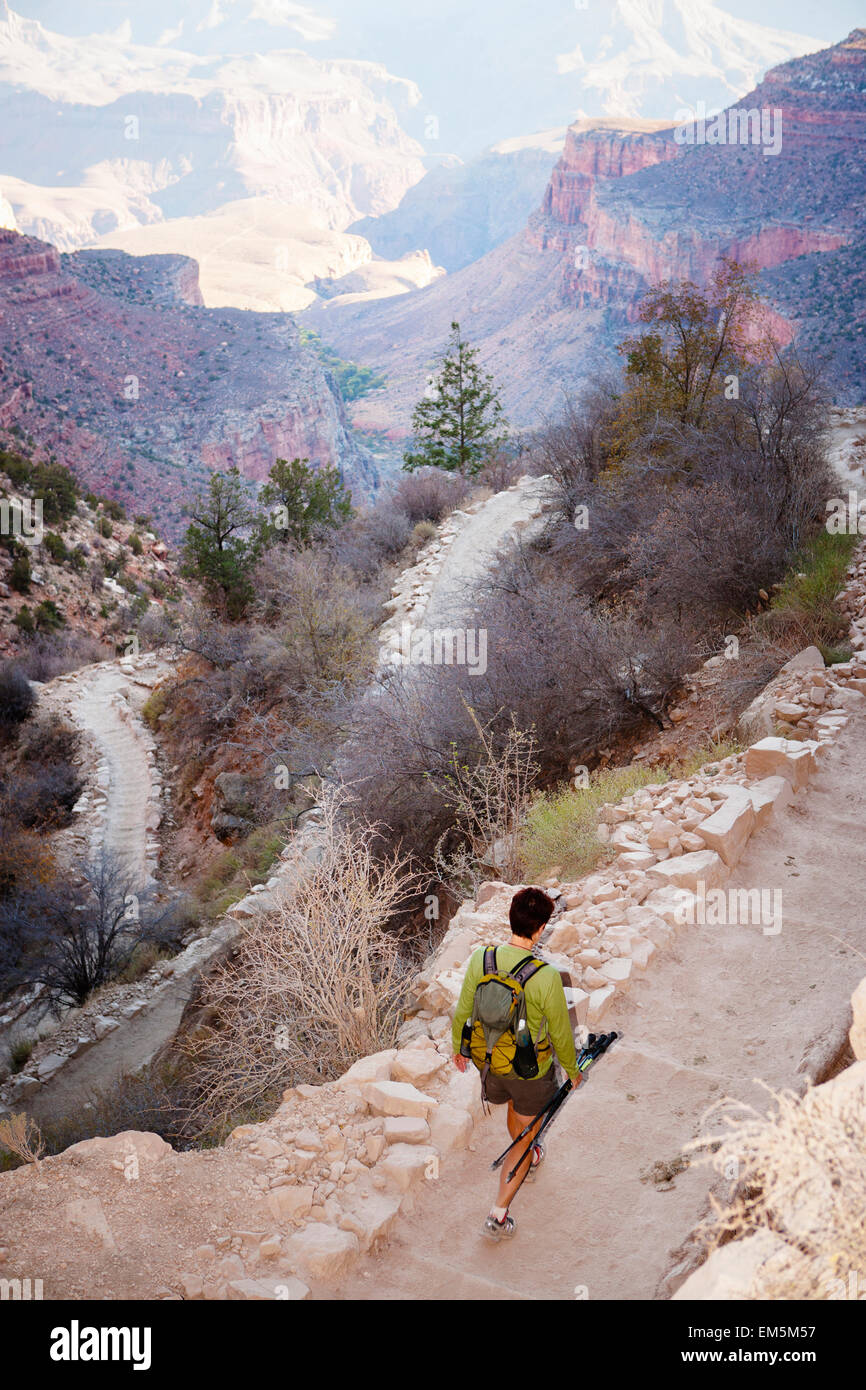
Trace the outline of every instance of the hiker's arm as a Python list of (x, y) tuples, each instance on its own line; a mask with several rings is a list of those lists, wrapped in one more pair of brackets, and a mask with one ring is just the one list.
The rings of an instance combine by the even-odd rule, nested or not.
[(568, 1078), (576, 1085), (580, 1083), (581, 1078), (577, 1068), (577, 1058), (569, 1013), (561, 977), (556, 969), (551, 966), (545, 1005), (545, 1011), (549, 1036), (559, 1061)]
[(467, 967), (452, 1024), (452, 1051), (456, 1062), (460, 1054), (463, 1026), (472, 1012), (475, 990), (480, 973), (475, 968), (475, 959), (474, 954)]

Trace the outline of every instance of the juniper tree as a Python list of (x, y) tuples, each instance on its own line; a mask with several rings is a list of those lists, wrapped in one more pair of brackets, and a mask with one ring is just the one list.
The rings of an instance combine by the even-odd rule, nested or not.
[(507, 435), (507, 425), (493, 378), (481, 370), (477, 362), (478, 350), (469, 346), (461, 336), (459, 323), (452, 322), (450, 342), (438, 374), (432, 380), (424, 397), (415, 408), (412, 420), (414, 447), (404, 455), (404, 470), (409, 471), (430, 465), (471, 476), (478, 473), (488, 457), (501, 447)]
[(268, 511), (261, 528), (263, 543), (278, 541), (291, 542), (300, 547), (309, 545), (316, 535), (345, 523), (352, 515), (351, 496), (344, 487), (339, 469), (333, 465), (316, 469), (309, 466), (308, 459), (295, 458), (290, 461), (278, 459), (270, 471), (268, 483), (260, 490), (259, 501)]

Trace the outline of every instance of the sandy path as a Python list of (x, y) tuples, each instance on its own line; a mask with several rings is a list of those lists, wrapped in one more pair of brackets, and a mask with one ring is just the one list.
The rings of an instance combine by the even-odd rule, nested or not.
[(849, 726), (805, 796), (751, 842), (730, 884), (783, 890), (783, 928), (778, 935), (763, 935), (759, 926), (686, 927), (604, 1023), (625, 1033), (622, 1043), (600, 1063), (584, 1092), (572, 1097), (552, 1129), (546, 1168), (518, 1197), (513, 1212), (520, 1228), (513, 1241), (493, 1247), (478, 1234), (494, 1187), (487, 1164), (504, 1146), (504, 1124), (498, 1115), (481, 1123), (469, 1151), (445, 1163), (441, 1183), (422, 1190), (413, 1216), (400, 1218), (391, 1244), (380, 1256), (368, 1259), (337, 1296), (374, 1299), (570, 1299), (584, 1285), (591, 1299), (645, 1299), (653, 1296), (675, 1250), (701, 1216), (709, 1183), (708, 1170), (697, 1167), (677, 1176), (668, 1191), (640, 1178), (656, 1160), (670, 1160), (698, 1131), (703, 1110), (726, 1093), (764, 1107), (767, 1099), (755, 1077), (776, 1087), (801, 1085), (796, 1069), (807, 1044), (830, 1024), (845, 1017), (851, 992), (864, 972), (866, 925), (862, 907), (862, 885), (866, 878), (866, 788), (861, 771), (866, 761), (866, 717), (860, 715)]
[(423, 616), (423, 625), (429, 628), (446, 625), (451, 621), (458, 621), (469, 605), (467, 599), (478, 582), (493, 570), (498, 552), (519, 523), (528, 523), (537, 517), (550, 496), (550, 483), (545, 479), (535, 479), (515, 492), (507, 491), (495, 494), (457, 533), (432, 584), (431, 592)]
[(110, 768), (103, 849), (127, 866), (137, 882), (145, 879), (147, 807), (151, 792), (150, 770), (144, 744), (138, 734), (136, 723), (124, 718), (115, 697), (124, 700), (122, 691), (128, 688), (128, 680), (121, 672), (109, 669), (96, 672), (93, 679), (83, 685), (78, 698), (70, 704), (70, 715), (90, 736)]
[(828, 448), (828, 455), (830, 462), (846, 488), (854, 488), (861, 497), (864, 491), (864, 479), (866, 475), (866, 444), (860, 441), (866, 440), (866, 407), (833, 408), (830, 412), (830, 426)]
[(157, 830), (153, 812), (155, 774), (148, 753), (152, 742), (139, 713), (153, 687), (170, 669), (168, 664), (148, 657), (138, 666), (104, 662), (55, 681), (41, 692), (40, 703), (60, 709), (82, 730), (98, 761), (96, 779), (106, 796), (104, 816), (98, 823), (91, 813), (89, 824), (90, 854), (105, 850), (129, 871), (134, 881), (143, 885), (148, 879), (147, 855), (148, 833)]

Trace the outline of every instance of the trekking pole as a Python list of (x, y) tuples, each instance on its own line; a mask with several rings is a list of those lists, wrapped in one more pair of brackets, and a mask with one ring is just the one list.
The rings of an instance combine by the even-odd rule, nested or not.
[[(527, 1136), (542, 1117), (546, 1117), (533, 1142), (537, 1140), (551, 1122), (560, 1106), (564, 1103), (573, 1088), (572, 1082), (567, 1079), (552, 1098), (524, 1128), (521, 1132), (491, 1165), (492, 1170), (499, 1168), (510, 1152)], [(581, 1049), (577, 1059), (577, 1069), (582, 1075), (604, 1054), (621, 1034), (612, 1031), (610, 1034), (589, 1034), (586, 1045)], [(520, 1164), (518, 1163), (508, 1176), (508, 1181), (512, 1180)]]

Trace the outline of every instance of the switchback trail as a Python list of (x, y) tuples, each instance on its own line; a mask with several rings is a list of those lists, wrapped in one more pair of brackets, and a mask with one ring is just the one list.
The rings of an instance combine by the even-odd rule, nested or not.
[(621, 1029), (625, 1036), (568, 1101), (550, 1130), (547, 1159), (534, 1184), (524, 1184), (512, 1210), (518, 1226), (515, 1238), (492, 1245), (479, 1234), (496, 1186), (488, 1165), (506, 1143), (501, 1110), (475, 1127), (473, 1149), (448, 1158), (439, 1181), (422, 1186), (413, 1215), (399, 1218), (387, 1249), (366, 1259), (335, 1296), (350, 1299), (575, 1299), (639, 1300), (654, 1297), (671, 1255), (701, 1218), (712, 1174), (702, 1165), (653, 1181), (653, 1164), (672, 1165), (682, 1147), (699, 1134), (702, 1113), (726, 1094), (766, 1110), (769, 1097), (756, 1078), (777, 1089), (803, 1086), (796, 1070), (807, 1045), (830, 1025), (845, 1020), (851, 991), (863, 974), (866, 939), (861, 890), (866, 877), (866, 783), (866, 715), (856, 714), (806, 791), (751, 841), (728, 886), (782, 890), (783, 925), (778, 935), (763, 934), (761, 926), (684, 926), (604, 1023), (604, 1030)]

